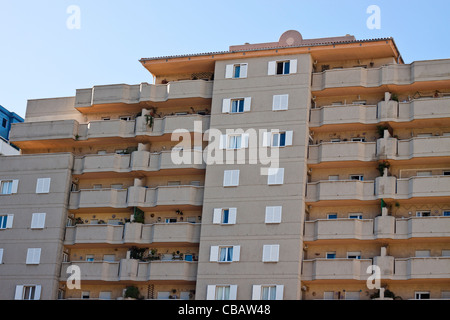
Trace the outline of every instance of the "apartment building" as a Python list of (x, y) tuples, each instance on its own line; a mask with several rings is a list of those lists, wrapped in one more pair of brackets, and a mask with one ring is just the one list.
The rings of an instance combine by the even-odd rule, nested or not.
[[(0, 180), (9, 186), (0, 196), (1, 219), (6, 219), (0, 231), (1, 257), (0, 273), (1, 299), (123, 299), (134, 287), (143, 299), (250, 300), (375, 299), (381, 294), (378, 288), (368, 288), (369, 266), (379, 266), (384, 298), (421, 299), (450, 299), (450, 59), (404, 63), (393, 39), (356, 40), (353, 35), (305, 40), (297, 30), (284, 32), (277, 42), (231, 46), (228, 51), (141, 59), (141, 64), (153, 75), (153, 83), (107, 85), (77, 90), (74, 97), (29, 100), (24, 123), (12, 125), (11, 141), (21, 148), (22, 155), (11, 158), (0, 157)], [(80, 271), (80, 286), (71, 286), (74, 267)]]

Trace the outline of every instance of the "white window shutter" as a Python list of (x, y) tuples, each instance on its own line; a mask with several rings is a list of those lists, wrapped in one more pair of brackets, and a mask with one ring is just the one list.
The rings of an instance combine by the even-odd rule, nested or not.
[(268, 185), (274, 185), (283, 184), (284, 182), (284, 168), (269, 168), (268, 171)]
[(210, 262), (217, 262), (218, 260), (219, 246), (211, 246), (210, 251)]
[(38, 178), (37, 180), (36, 189), (36, 193), (48, 193), (49, 191), (51, 179), (49, 178)]
[(6, 228), (9, 229), (7, 228), (12, 228), (13, 224), (14, 214), (8, 214), (7, 217)]
[(233, 77), (233, 75), (234, 65), (232, 64), (228, 64), (230, 65), (226, 65), (225, 78), (227, 78), (228, 79)]
[(240, 246), (233, 246), (233, 255), (232, 259), (233, 263), (235, 261), (240, 261)]
[(268, 75), (275, 75), (276, 71), (276, 61), (269, 61), (268, 64)]
[(285, 95), (280, 95), (280, 106), (279, 110), (288, 110), (288, 106), (289, 96), (288, 94), (283, 94)]
[(247, 97), (245, 98), (244, 99), (244, 112), (246, 112), (250, 111), (251, 105), (251, 97)]
[(45, 221), (46, 213), (33, 213), (32, 217), (31, 228), (33, 229), (44, 228), (45, 225)]
[(279, 245), (273, 245), (272, 244), (271, 249), (270, 261), (278, 261), (279, 259)]
[(261, 300), (261, 292), (262, 286), (260, 285), (253, 285), (252, 288), (252, 300)]
[(240, 78), (247, 78), (247, 75), (248, 65), (246, 62), (245, 64), (241, 64), (240, 67)]
[(207, 291), (206, 300), (215, 300), (215, 297), (216, 285), (207, 285)]
[(223, 149), (222, 150), (227, 148), (227, 135), (225, 134), (226, 135), (221, 135), (220, 138), (219, 145), (219, 149)]
[(227, 99), (223, 99), (222, 106), (222, 113), (229, 113), (231, 110), (231, 99), (225, 98)]
[(269, 147), (271, 144), (271, 136), (272, 136), (271, 132), (263, 132), (263, 147)]
[(293, 142), (293, 131), (286, 131), (285, 134), (285, 146), (291, 146)]
[(280, 110), (281, 102), (281, 96), (279, 95), (274, 95), (273, 97), (273, 101), (272, 110), (275, 111)]
[(44, 178), (44, 193), (49, 193), (50, 189), (51, 178)]
[(240, 171), (238, 170), (233, 170), (232, 173), (232, 185), (234, 186), (238, 186), (239, 184), (239, 175)]
[(274, 299), (279, 300), (283, 300), (284, 285), (276, 285), (276, 298)]
[(248, 148), (249, 144), (249, 135), (248, 133), (244, 133), (243, 135), (242, 133), (241, 140), (241, 148)]
[(264, 245), (263, 248), (263, 254), (262, 261), (264, 262), (269, 261), (270, 257), (270, 249), (271, 251), (270, 245)]
[(12, 182), (11, 193), (13, 194), (17, 193), (18, 189), (18, 186), (19, 180), (12, 180)]
[(230, 285), (230, 289), (229, 300), (236, 300), (237, 298), (237, 285)]
[(27, 252), (26, 264), (39, 264), (40, 262), (41, 248), (29, 248)]
[(266, 208), (265, 223), (280, 223), (281, 221), (282, 207), (280, 206), (267, 206)]
[(0, 264), (4, 263), (3, 262), (3, 253), (4, 249), (2, 248), (0, 248)]
[(228, 224), (235, 224), (236, 222), (237, 208), (229, 208)]
[(213, 214), (213, 224), (220, 224), (221, 222), (222, 208), (215, 208)]
[(290, 60), (290, 72), (289, 72), (290, 74), (297, 73), (297, 59), (292, 59), (294, 60)]
[(36, 285), (35, 288), (34, 300), (40, 300), (41, 292), (41, 285)]
[(13, 299), (18, 300), (22, 300), (23, 298), (23, 287), (25, 286), (21, 285), (16, 285), (15, 294), (15, 298)]
[(230, 186), (231, 184), (232, 178), (232, 174), (231, 170), (225, 170), (224, 173), (223, 186)]

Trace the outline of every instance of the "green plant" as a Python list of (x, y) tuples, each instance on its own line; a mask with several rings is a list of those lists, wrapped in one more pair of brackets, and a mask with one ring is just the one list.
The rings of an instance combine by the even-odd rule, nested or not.
[(144, 211), (136, 207), (134, 207), (134, 222), (139, 223), (143, 223), (145, 222)]
[(378, 169), (379, 171), (381, 176), (385, 175), (384, 174), (385, 167), (386, 168), (388, 168), (389, 170), (390, 164), (388, 161), (384, 160), (381, 163), (380, 161), (378, 165)]
[(150, 115), (145, 115), (146, 120), (146, 124), (151, 128), (153, 127), (154, 117), (153, 115), (149, 114)]
[(135, 246), (134, 246), (130, 248), (130, 259), (132, 259), (143, 260), (143, 255), (147, 248), (139, 248)]
[(397, 101), (399, 101), (398, 95), (394, 93), (392, 93), (391, 96), (390, 100), (395, 101), (399, 102)]
[(140, 294), (139, 289), (135, 286), (128, 286), (126, 289), (125, 294), (125, 298), (134, 298), (136, 299), (140, 298)]
[(386, 126), (378, 125), (377, 128), (377, 132), (380, 138), (383, 138), (384, 136), (384, 131), (388, 129), (388, 127)]

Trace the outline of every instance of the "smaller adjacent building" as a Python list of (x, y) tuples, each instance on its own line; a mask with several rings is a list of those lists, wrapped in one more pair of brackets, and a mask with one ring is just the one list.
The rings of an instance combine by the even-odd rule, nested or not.
[(19, 149), (13, 145), (9, 141), (9, 135), (11, 128), (11, 124), (16, 123), (24, 122), (24, 119), (15, 113), (7, 110), (7, 109), (0, 105), (0, 155), (16, 155), (20, 154)]

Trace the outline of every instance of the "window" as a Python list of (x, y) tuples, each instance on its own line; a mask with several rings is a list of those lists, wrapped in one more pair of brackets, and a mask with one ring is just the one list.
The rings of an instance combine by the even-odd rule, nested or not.
[(181, 181), (168, 181), (167, 185), (170, 186), (179, 186), (181, 185)]
[(31, 228), (34, 229), (43, 229), (45, 225), (45, 221), (46, 213), (33, 213), (32, 215)]
[(443, 211), (443, 216), (450, 216), (450, 210), (448, 211)]
[(333, 143), (337, 143), (341, 142), (341, 140), (337, 138), (335, 139), (331, 139), (332, 144)]
[(329, 181), (338, 181), (339, 179), (339, 175), (330, 175), (328, 178)]
[(236, 262), (240, 260), (240, 246), (211, 246), (210, 251), (210, 261), (213, 262)]
[(275, 111), (284, 110), (288, 110), (288, 104), (289, 96), (288, 94), (284, 94), (282, 95), (274, 95), (273, 97), (273, 101), (272, 110)]
[(86, 261), (90, 262), (94, 261), (94, 255), (92, 254), (87, 254), (86, 257)]
[(363, 181), (363, 175), (350, 175), (350, 180), (354, 180)]
[(107, 121), (111, 119), (110, 117), (102, 117), (101, 120)]
[(227, 99), (223, 99), (222, 108), (222, 113), (241, 113), (250, 111), (251, 103), (251, 97), (244, 97), (246, 98)]
[(229, 300), (230, 298), (230, 286), (218, 286), (216, 287), (215, 300)]
[(283, 298), (283, 294), (284, 286), (282, 285), (253, 285), (252, 290), (252, 300), (282, 300)]
[(242, 139), (241, 135), (230, 135), (229, 138), (228, 145), (228, 149), (240, 149), (241, 147), (241, 139)]
[(345, 300), (359, 300), (360, 298), (360, 292), (358, 291), (353, 292), (347, 291), (345, 293)]
[(333, 300), (334, 298), (334, 292), (332, 291), (326, 291), (328, 292), (324, 292), (324, 300)]
[(82, 291), (81, 295), (81, 299), (89, 299), (90, 297), (90, 292), (88, 291)]
[(39, 264), (40, 262), (41, 248), (29, 248), (27, 252), (26, 263), (27, 264)]
[(284, 183), (284, 168), (269, 168), (268, 171), (268, 185), (280, 185)]
[(12, 228), (13, 220), (14, 216), (13, 214), (9, 214), (7, 215), (0, 215), (0, 230), (3, 229), (7, 229)]
[(246, 78), (247, 76), (248, 64), (246, 63), (242, 63), (240, 64), (232, 64), (226, 65), (225, 78), (229, 79), (230, 78), (235, 78), (233, 79), (242, 78)]
[(111, 298), (111, 292), (109, 292), (101, 291), (99, 294), (99, 299), (104, 300), (110, 300)]
[(4, 249), (2, 248), (0, 248), (0, 264), (4, 263), (3, 262), (3, 255)]
[(40, 298), (41, 290), (41, 286), (39, 285), (18, 285), (16, 286), (15, 295), (15, 300), (39, 300)]
[(111, 184), (110, 188), (113, 189), (121, 190), (123, 188), (123, 184)]
[(221, 135), (220, 138), (219, 149), (224, 149), (235, 150), (248, 147), (249, 138), (249, 134), (248, 133), (244, 133), (242, 134), (229, 134)]
[(361, 259), (361, 253), (359, 252), (347, 252), (347, 259)]
[(358, 213), (352, 213), (348, 215), (349, 219), (362, 219), (362, 214)]
[(120, 116), (119, 119), (122, 120), (129, 121), (133, 118), (130, 116)]
[(51, 178), (38, 178), (37, 180), (36, 189), (36, 193), (49, 193)]
[(417, 211), (416, 213), (416, 217), (427, 217), (431, 216), (431, 211)]
[(213, 220), (213, 224), (222, 224), (229, 225), (234, 224), (236, 223), (236, 219), (237, 209), (235, 208), (216, 208), (214, 209)]
[(337, 219), (337, 214), (335, 213), (331, 213), (327, 215), (327, 219)]
[(113, 254), (105, 254), (103, 257), (103, 261), (110, 262), (114, 262), (115, 260), (115, 255)]
[(18, 180), (4, 180), (0, 181), (0, 194), (4, 194), (4, 195), (8, 194), (12, 194), (17, 193), (18, 184)]
[(93, 187), (93, 189), (102, 189), (102, 187), (103, 189), (102, 184), (94, 184)]
[(230, 247), (223, 247), (219, 248), (220, 252), (219, 253), (219, 260), (217, 261), (224, 262), (232, 262), (233, 260), (233, 248), (232, 246)]
[(415, 253), (415, 257), (430, 257), (431, 253), (430, 250), (416, 250)]
[(268, 66), (268, 75), (283, 75), (297, 73), (297, 61), (298, 60), (294, 59), (293, 60), (275, 61), (269, 61)]
[(265, 223), (281, 223), (282, 210), (282, 206), (268, 206), (266, 207), (265, 216)]
[(292, 145), (293, 137), (293, 131), (275, 131), (271, 132), (264, 132), (263, 135), (263, 146), (268, 147), (268, 146), (277, 147), (281, 147), (290, 146)]
[(166, 218), (165, 221), (165, 223), (176, 223), (177, 222), (177, 218)]
[(422, 138), (431, 137), (433, 136), (432, 133), (420, 133), (422, 134), (417, 134), (417, 137)]
[(239, 170), (226, 170), (224, 171), (224, 175), (223, 186), (225, 187), (234, 186), (238, 186), (239, 184)]
[(96, 153), (99, 155), (106, 155), (107, 153), (107, 151), (105, 150), (100, 150)]
[(418, 171), (417, 174), (417, 176), (430, 176), (432, 175), (432, 171)]
[(356, 142), (365, 142), (365, 138), (362, 138), (358, 137), (356, 138), (352, 138), (351, 141)]
[(441, 256), (444, 257), (450, 257), (450, 250), (446, 249), (445, 249), (441, 251)]
[(265, 262), (278, 262), (279, 260), (279, 251), (280, 245), (276, 244), (274, 245), (264, 245), (263, 248), (263, 252), (262, 261)]
[(415, 299), (421, 300), (424, 299), (430, 299), (430, 292), (415, 292)]
[(450, 176), (450, 171), (443, 171), (443, 175), (446, 176)]
[(336, 252), (327, 252), (326, 255), (326, 259), (335, 259), (336, 257)]
[(5, 128), (6, 128), (7, 124), (7, 119), (3, 118), (2, 121), (2, 127)]

